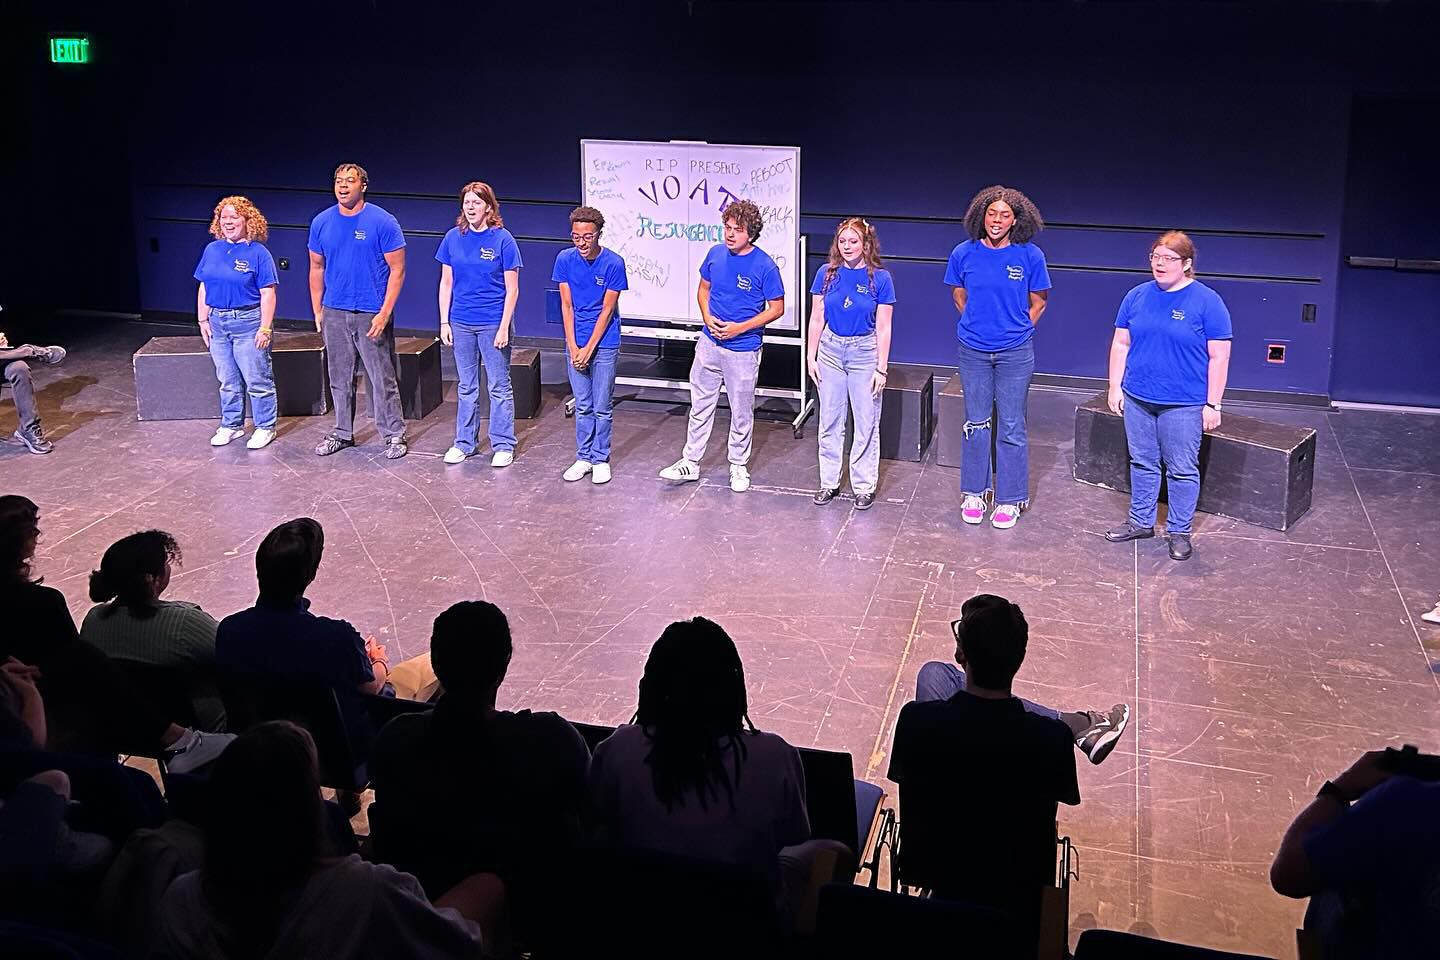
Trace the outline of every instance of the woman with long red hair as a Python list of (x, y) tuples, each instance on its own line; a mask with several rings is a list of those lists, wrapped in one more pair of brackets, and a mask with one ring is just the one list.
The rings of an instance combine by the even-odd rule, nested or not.
[(895, 293), (891, 273), (883, 268), (875, 228), (864, 219), (852, 217), (839, 223), (826, 264), (817, 272), (811, 290), (813, 301), (808, 338), (807, 365), (811, 378), (817, 383), (820, 403), (819, 454), (820, 486), (813, 503), (825, 505), (839, 494), (847, 411), (853, 415), (854, 429), (850, 455), (850, 482), (857, 510), (866, 510), (874, 503), (878, 479), (880, 403), (887, 376)]

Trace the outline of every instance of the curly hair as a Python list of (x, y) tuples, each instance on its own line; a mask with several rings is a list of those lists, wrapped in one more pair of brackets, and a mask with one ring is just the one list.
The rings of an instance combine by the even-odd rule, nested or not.
[(963, 224), (968, 235), (974, 240), (980, 240), (985, 234), (984, 223), (986, 212), (990, 205), (998, 201), (1004, 201), (1013, 211), (1015, 219), (1009, 235), (1011, 242), (1026, 243), (1044, 229), (1045, 224), (1037, 207), (1026, 195), (1017, 189), (1001, 185), (991, 185), (979, 191), (970, 202), (963, 217)]
[(760, 237), (764, 224), (763, 217), (759, 207), (751, 200), (747, 199), (734, 202), (725, 207), (722, 212), (722, 222), (734, 221), (746, 229), (749, 239), (752, 243)]
[(360, 180), (362, 188), (368, 188), (368, 173), (365, 168), (356, 163), (350, 162), (344, 162), (337, 166), (333, 175), (337, 180), (341, 173), (348, 170), (352, 170), (356, 173)]
[(251, 242), (265, 242), (268, 237), (268, 221), (251, 200), (241, 195), (233, 195), (222, 198), (214, 209), (209, 231), (214, 238), (223, 239), (220, 223), (221, 214), (226, 206), (232, 206), (238, 215), (246, 220), (246, 238)]
[(596, 226), (597, 234), (603, 232), (605, 221), (603, 214), (597, 209), (589, 206), (581, 206), (574, 209), (569, 216), (569, 222), (572, 227), (577, 223), (589, 223)]
[(39, 536), (38, 507), (34, 502), (21, 495), (0, 495), (0, 584), (32, 582), (30, 578), (32, 553), (35, 539)]
[(852, 229), (860, 235), (862, 243), (862, 253), (861, 258), (867, 269), (871, 294), (875, 293), (874, 271), (883, 267), (876, 230), (869, 222), (859, 217), (851, 217), (842, 221), (837, 228), (830, 248), (822, 290), (827, 293), (843, 262), (838, 245), (838, 240), (841, 233), (847, 229)]
[(462, 234), (469, 231), (470, 227), (463, 210), (464, 199), (467, 193), (474, 193), (490, 208), (486, 220), (488, 227), (504, 227), (504, 222), (499, 210), (498, 202), (492, 187), (483, 181), (472, 181), (464, 185), (459, 192), (459, 198), (462, 205), (462, 209), (456, 220), (456, 225)]
[(1164, 233), (1154, 240), (1150, 246), (1150, 254), (1153, 254), (1156, 249), (1163, 246), (1182, 258), (1189, 261), (1188, 265), (1184, 267), (1184, 272), (1187, 277), (1194, 278), (1196, 273), (1194, 267), (1196, 252), (1196, 248), (1187, 234), (1179, 230), (1172, 230)]
[(148, 530), (129, 535), (114, 543), (105, 551), (99, 568), (91, 573), (89, 581), (89, 597), (96, 603), (118, 602), (101, 613), (100, 617), (109, 617), (120, 607), (126, 607), (138, 620), (153, 617), (156, 611), (147, 577), (162, 578), (168, 565), (179, 566), (183, 560), (181, 550), (173, 535), (161, 530)]

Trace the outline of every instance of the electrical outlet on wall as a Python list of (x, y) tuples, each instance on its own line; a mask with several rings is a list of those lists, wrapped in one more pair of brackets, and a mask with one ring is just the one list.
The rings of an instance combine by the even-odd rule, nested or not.
[(1266, 350), (1266, 362), (1273, 364), (1284, 364), (1286, 360), (1287, 343), (1268, 343)]

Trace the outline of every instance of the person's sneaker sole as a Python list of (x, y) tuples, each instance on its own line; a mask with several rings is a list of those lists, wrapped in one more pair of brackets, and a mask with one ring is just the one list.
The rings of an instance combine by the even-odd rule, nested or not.
[(1125, 707), (1119, 725), (1112, 724), (1096, 741), (1087, 754), (1092, 764), (1098, 765), (1106, 759), (1128, 726), (1130, 711), (1128, 705), (1118, 705)]

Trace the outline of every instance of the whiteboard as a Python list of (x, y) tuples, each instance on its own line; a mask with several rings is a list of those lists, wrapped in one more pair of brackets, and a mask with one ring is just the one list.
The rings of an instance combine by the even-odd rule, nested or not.
[(581, 140), (583, 204), (600, 209), (606, 221), (602, 242), (626, 260), (629, 287), (622, 297), (620, 312), (624, 318), (699, 324), (701, 320), (696, 295), (700, 265), (711, 246), (723, 242), (721, 209), (736, 200), (749, 199), (761, 207), (765, 225), (756, 244), (775, 260), (785, 287), (785, 314), (766, 329), (798, 330), (800, 302), (805, 289), (800, 252), (799, 213), (800, 148), (683, 142)]

